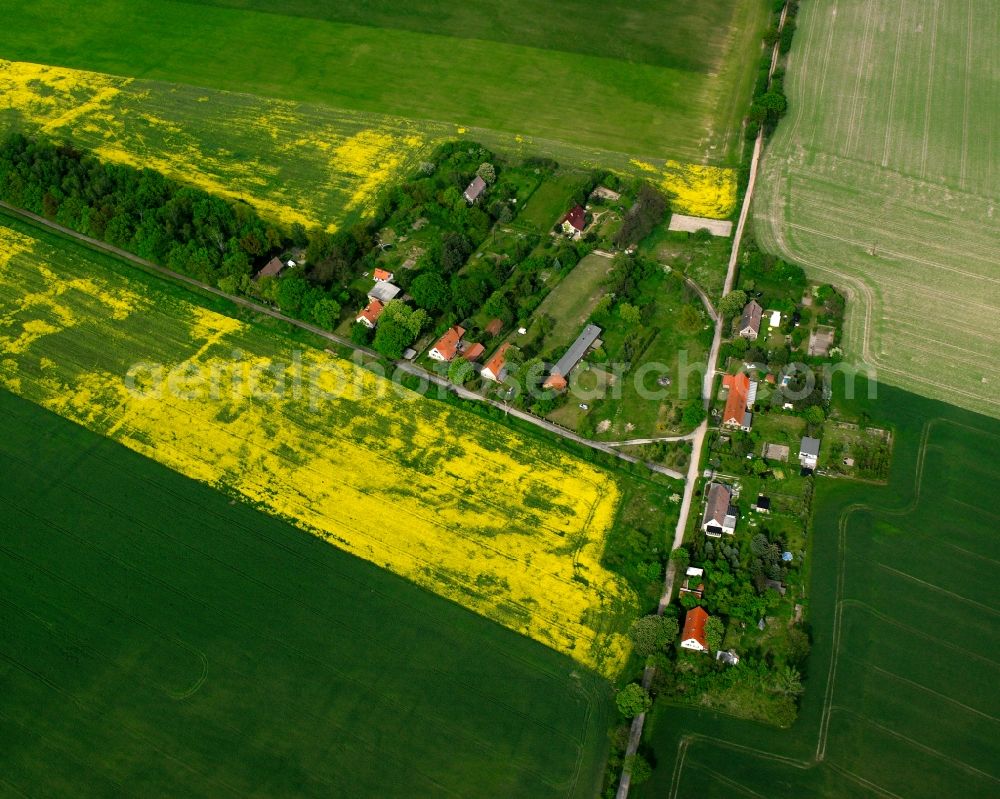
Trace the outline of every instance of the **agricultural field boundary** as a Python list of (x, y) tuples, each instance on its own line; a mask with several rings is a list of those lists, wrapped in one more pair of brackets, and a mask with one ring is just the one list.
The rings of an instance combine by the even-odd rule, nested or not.
[(392, 797), (461, 794), (472, 784), (491, 795), (591, 796), (600, 777), (610, 694), (606, 682), (575, 662), (215, 491), (0, 389), (1, 455), (12, 465), (1, 492), (0, 574), (9, 590), (0, 605), (6, 635), (0, 653), (6, 688), (0, 704), (4, 793), (254, 796), (265, 785), (271, 795), (325, 796), (346, 793)]
[(667, 159), (642, 159), (623, 153), (479, 128), (400, 118), (371, 112), (342, 111), (317, 104), (291, 102), (237, 92), (223, 91), (0, 59), (0, 124), (28, 133), (66, 139), (108, 161), (149, 168), (219, 196), (253, 205), (262, 216), (280, 223), (337, 229), (373, 214), (383, 192), (409, 174), (442, 142), (465, 139), (490, 147), (512, 159), (539, 156), (586, 168), (610, 168), (630, 176), (640, 175), (668, 192), (677, 211), (715, 218), (726, 218), (737, 202), (735, 169)]
[[(742, 142), (739, 133), (753, 80), (754, 62), (770, 4), (764, 0), (716, 0), (730, 10), (726, 26), (701, 28), (706, 38), (714, 38), (715, 63), (692, 69), (631, 60), (488, 40), (472, 25), (462, 37), (301, 17), (252, 9), (149, 0), (134, 0), (125, 18), (114, 0), (94, 0), (85, 20), (59, 0), (39, 0), (33, 4), (3, 3), (8, 28), (1, 57), (258, 94), (359, 112), (385, 114), (412, 120), (440, 120), (452, 126), (478, 127), (660, 158), (733, 166), (739, 161)], [(644, 36), (657, 23), (662, 34), (655, 54), (675, 48), (704, 59), (708, 48), (670, 26), (666, 4), (646, 2), (628, 9)], [(548, 29), (555, 35), (566, 28), (559, 15), (532, 10), (535, 31)], [(463, 9), (460, 0), (435, 5), (434, 15)]]
[[(349, 351), (362, 363), (369, 359), (374, 362), (382, 357), (377, 352), (310, 323), (295, 318), (241, 296), (230, 294), (196, 279), (161, 266), (100, 240), (90, 237), (0, 200), (0, 209), (13, 217), (77, 241), (103, 253), (109, 254), (169, 280), (185, 284), (197, 290), (228, 301), (239, 307), (298, 328), (314, 336), (325, 339)], [(684, 474), (656, 463), (645, 462), (634, 456), (618, 451), (616, 447), (634, 444), (635, 440), (620, 442), (591, 440), (562, 426), (524, 410), (507, 406), (503, 403), (456, 385), (446, 378), (428, 371), (409, 361), (401, 360), (393, 364), (399, 369), (444, 389), (463, 400), (487, 404), (547, 432), (597, 451), (612, 455), (626, 463), (641, 464), (650, 470), (674, 479), (685, 480)], [(648, 441), (675, 441), (691, 439), (695, 434), (691, 433), (680, 436), (668, 436)]]
[[(246, 498), (331, 541), (502, 623), (576, 657), (584, 664), (613, 675), (628, 650), (621, 630), (636, 601), (632, 590), (600, 565), (604, 536), (612, 524), (618, 493), (611, 475), (560, 453), (545, 441), (484, 451), (482, 460), (538, 456), (553, 469), (572, 464), (574, 479), (562, 474), (551, 487), (544, 484), (535, 460), (528, 482), (511, 489), (506, 496), (529, 496), (522, 512), (534, 517), (529, 526), (541, 537), (533, 543), (517, 538), (518, 522), (505, 511), (477, 517), (473, 506), (494, 503), (498, 498), (460, 492), (423, 521), (440, 526), (458, 512), (455, 532), (483, 529), (486, 560), (477, 579), (465, 559), (461, 569), (446, 565), (465, 546), (455, 541), (447, 547), (452, 554), (406, 552), (408, 547), (434, 547), (435, 537), (413, 538), (413, 526), (422, 513), (410, 506), (416, 496), (434, 497), (425, 476), (451, 470), (460, 486), (462, 466), (456, 444), (423, 427), (375, 442), (375, 430), (361, 430), (373, 416), (343, 407), (349, 418), (324, 422), (327, 432), (351, 428), (349, 439), (367, 441), (365, 448), (394, 459), (393, 440), (419, 441), (420, 464), (394, 465), (389, 473), (410, 475), (413, 485), (397, 487), (390, 515), (381, 520), (381, 532), (361, 547), (323, 515), (329, 484), (319, 475), (354, 473), (352, 488), (368, 496), (358, 461), (349, 470), (323, 465), (348, 445), (316, 436), (282, 434), (280, 430), (307, 423), (294, 401), (276, 403), (270, 417), (254, 403), (165, 402), (129, 396), (120, 378), (127, 366), (114, 351), (129, 352), (129, 359), (187, 364), (185, 338), (198, 347), (194, 360), (216, 358), (232, 347), (266, 364), (281, 356), (288, 343), (241, 322), (191, 305), (187, 295), (171, 297), (161, 286), (139, 282), (73, 246), (52, 249), (17, 232), (5, 249), (5, 292), (11, 304), (4, 326), (22, 331), (5, 345), (4, 385), (184, 473)], [(419, 402), (406, 417), (394, 417), (393, 425), (460, 425), (465, 431), (463, 450), (476, 445), (479, 428), (502, 438), (519, 437), (508, 429), (437, 403)], [(113, 302), (115, 332), (99, 332), (101, 317), (77, 316), (67, 300)], [(269, 475), (265, 481), (251, 463), (235, 468), (243, 457), (225, 442), (259, 445)], [(167, 325), (153, 341), (130, 338), (132, 314), (147, 320), (139, 326)], [(58, 251), (62, 284), (69, 286), (68, 298), (57, 292), (47, 262)], [(340, 361), (361, 387), (377, 388), (375, 375)], [(393, 517), (400, 523), (413, 512), (405, 545), (392, 540)], [(530, 569), (520, 570), (514, 551), (524, 545), (533, 551)], [(337, 361), (307, 349), (302, 352), (303, 363)], [(100, 339), (119, 342), (115, 350), (87, 353)], [(494, 472), (514, 479), (521, 468), (512, 461)], [(551, 565), (554, 584), (536, 596)], [(108, 372), (86, 370), (81, 364), (103, 362)], [(169, 422), (177, 412), (188, 420), (182, 429)], [(526, 594), (515, 584), (524, 578), (533, 586)], [(555, 560), (545, 566), (543, 539)], [(333, 504), (352, 514), (343, 497)], [(577, 483), (582, 493), (574, 500), (569, 491)], [(296, 490), (280, 488), (287, 476)], [(504, 532), (491, 530), (502, 516)], [(548, 618), (543, 624), (531, 621), (539, 614)], [(72, 341), (59, 333), (72, 331)], [(343, 529), (356, 527), (356, 518)]]
[(848, 356), (873, 368), (883, 381), (1000, 418), (996, 376), (1000, 371), (1000, 341), (994, 321), (1000, 314), (1000, 283), (995, 231), (1000, 210), (1000, 163), (993, 95), (996, 49), (990, 36), (1000, 23), (1000, 7), (986, 0), (957, 3), (925, 3), (918, 0), (839, 0), (831, 4), (804, 3), (788, 64), (789, 116), (780, 123), (761, 164), (762, 187), (753, 206), (756, 241), (821, 279), (842, 286), (850, 293), (843, 346)]

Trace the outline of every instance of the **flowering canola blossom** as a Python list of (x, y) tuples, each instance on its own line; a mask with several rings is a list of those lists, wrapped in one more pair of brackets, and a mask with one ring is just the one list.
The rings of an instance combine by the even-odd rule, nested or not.
[[(620, 500), (617, 484), (609, 474), (551, 446), (450, 406), (428, 401), (358, 366), (310, 348), (294, 355), (281, 337), (194, 304), (172, 293), (113, 269), (78, 248), (57, 248), (14, 228), (0, 227), (0, 385), (184, 474), (241, 497), (346, 550), (569, 655), (608, 676), (616, 675), (629, 651), (622, 631), (638, 600), (623, 580), (599, 563)], [(288, 364), (290, 374), (315, 374), (315, 388), (277, 379), (279, 364)]]
[[(537, 143), (521, 136), (335, 109), (324, 106), (44, 65), (0, 60), (0, 124), (74, 140), (107, 161), (154, 169), (216, 195), (249, 202), (267, 219), (333, 229), (356, 216), (373, 213), (382, 188), (398, 181), (428, 154), (437, 142), (469, 135), (521, 156), (534, 154)], [(736, 203), (736, 173), (732, 169), (671, 161), (654, 163), (632, 159), (624, 171), (647, 174), (670, 194), (675, 211), (698, 216), (726, 219)], [(627, 166), (611, 154), (585, 151), (589, 166)]]
[(254, 96), (22, 62), (0, 61), (0, 121), (7, 120), (27, 130), (74, 139), (106, 161), (153, 169), (213, 194), (250, 203), (265, 217), (280, 222), (334, 228), (350, 216), (373, 213), (381, 188), (398, 179), (430, 149), (426, 135), (415, 123)]
[(677, 162), (668, 159), (661, 168), (647, 162), (633, 159), (631, 164), (642, 172), (656, 176), (660, 185), (671, 198), (671, 207), (676, 212), (705, 218), (720, 219), (729, 218), (736, 206), (736, 171), (730, 168)]

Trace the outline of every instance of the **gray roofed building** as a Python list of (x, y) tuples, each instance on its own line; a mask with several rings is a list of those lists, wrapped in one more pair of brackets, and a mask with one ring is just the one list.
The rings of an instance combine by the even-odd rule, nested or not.
[(739, 335), (749, 340), (755, 340), (757, 339), (762, 318), (763, 308), (756, 300), (752, 300), (744, 307), (739, 324)]
[(367, 295), (370, 300), (378, 300), (384, 304), (395, 298), (401, 291), (400, 287), (388, 282), (383, 281), (374, 284)]
[(477, 175), (467, 187), (464, 192), (463, 195), (468, 203), (473, 204), (478, 200), (487, 187), (487, 184), (483, 178)]
[(820, 440), (815, 438), (807, 437), (802, 437), (800, 444), (799, 460), (802, 467), (809, 469), (815, 469), (817, 465), (820, 446)]
[(716, 660), (721, 662), (729, 666), (734, 666), (738, 664), (740, 660), (739, 656), (735, 652), (735, 651), (731, 649), (727, 651), (718, 650), (716, 654)]
[(569, 374), (584, 356), (601, 334), (601, 329), (596, 325), (588, 324), (577, 338), (553, 367), (544, 385), (545, 388), (552, 388), (561, 389), (566, 387)]
[(721, 483), (712, 483), (709, 488), (708, 497), (702, 524), (703, 530), (708, 536), (718, 538), (723, 533), (732, 535), (735, 531), (738, 510), (732, 503), (732, 492), (729, 487)]

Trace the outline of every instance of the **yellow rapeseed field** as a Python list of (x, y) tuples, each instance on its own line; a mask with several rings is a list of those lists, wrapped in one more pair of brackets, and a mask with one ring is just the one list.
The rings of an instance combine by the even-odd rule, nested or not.
[(265, 217), (288, 224), (294, 222), (333, 229), (351, 214), (372, 212), (380, 187), (392, 182), (430, 148), (425, 134), (416, 124), (380, 119), (297, 103), (22, 62), (0, 61), (0, 122), (6, 117), (18, 126), (80, 143), (106, 160), (156, 170), (220, 196), (248, 201)]
[(715, 219), (729, 218), (735, 208), (737, 189), (736, 170), (729, 168), (685, 163), (669, 160), (660, 167), (633, 158), (632, 164), (641, 171), (653, 175), (671, 198), (671, 207), (677, 212), (694, 216)]
[(191, 303), (182, 294), (134, 276), (80, 248), (29, 234), (29, 229), (13, 222), (0, 228), (0, 385), (180, 472), (243, 498), (342, 548), (550, 646), (609, 676), (619, 670), (629, 649), (622, 630), (638, 601), (624, 581), (599, 562), (620, 500), (617, 482), (607, 473), (546, 444), (452, 407), (426, 400), (362, 368), (311, 348), (295, 351), (280, 337)]
[[(464, 135), (521, 155), (535, 155), (547, 146), (521, 136), (333, 109), (322, 106), (49, 66), (0, 60), (0, 122), (72, 140), (113, 162), (151, 168), (220, 196), (249, 201), (264, 217), (281, 222), (335, 228), (354, 215), (373, 212), (380, 189), (397, 180), (442, 141)], [(736, 205), (736, 172), (731, 169), (670, 161), (650, 163), (584, 149), (577, 154), (584, 165), (650, 173), (670, 193), (675, 211), (712, 218), (726, 218)]]

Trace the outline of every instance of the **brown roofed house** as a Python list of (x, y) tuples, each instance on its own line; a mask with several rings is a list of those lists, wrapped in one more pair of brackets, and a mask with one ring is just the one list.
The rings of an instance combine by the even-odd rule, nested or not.
[(478, 360), (486, 349), (481, 343), (475, 343), (461, 351), (462, 358), (470, 362)]
[(373, 277), (376, 282), (390, 282), (394, 279), (394, 274), (386, 269), (376, 268), (373, 273)]
[(467, 187), (463, 193), (464, 197), (469, 204), (475, 204), (487, 187), (487, 184), (483, 178), (477, 175)]
[(732, 503), (732, 492), (729, 487), (721, 483), (712, 482), (709, 487), (707, 501), (702, 523), (702, 529), (708, 537), (720, 538), (723, 533), (734, 535), (737, 519), (737, 510)]
[(752, 300), (744, 307), (739, 324), (739, 335), (744, 338), (752, 341), (758, 339), (763, 310), (761, 305), (754, 300)]
[(486, 333), (493, 337), (497, 336), (502, 331), (504, 326), (503, 321), (499, 318), (492, 319), (484, 328)]
[(585, 209), (581, 205), (576, 205), (559, 220), (564, 233), (568, 235), (577, 236), (582, 233), (586, 225), (585, 219), (586, 215)]
[(277, 257), (274, 257), (257, 273), (254, 279), (256, 280), (262, 277), (273, 277), (278, 275), (285, 268), (285, 264)]

